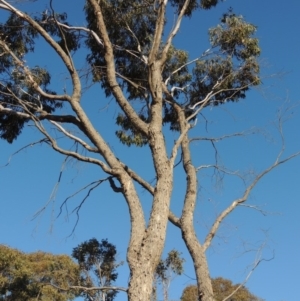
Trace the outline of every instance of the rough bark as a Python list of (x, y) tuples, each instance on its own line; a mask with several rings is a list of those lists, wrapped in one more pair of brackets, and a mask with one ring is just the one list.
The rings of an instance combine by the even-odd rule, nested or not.
[[(152, 288), (154, 272), (162, 253), (165, 241), (167, 222), (168, 222), (170, 198), (172, 190), (173, 170), (168, 159), (164, 139), (162, 132), (162, 82), (161, 77), (162, 67), (155, 59), (157, 55), (158, 47), (154, 46), (152, 50), (153, 59), (149, 64), (149, 83), (152, 95), (151, 114), (151, 120), (148, 127), (138, 116), (124, 96), (122, 91), (117, 82), (115, 73), (113, 48), (109, 39), (103, 18), (100, 5), (94, 0), (88, 0), (95, 12), (99, 34), (103, 41), (105, 49), (105, 58), (107, 66), (107, 70), (108, 82), (117, 101), (123, 111), (130, 119), (133, 124), (142, 132), (148, 136), (151, 151), (157, 179), (156, 186), (153, 195), (152, 209), (147, 229), (145, 226), (145, 221), (140, 212), (140, 203), (138, 200), (133, 204), (132, 199), (135, 199), (135, 191), (132, 184), (132, 179), (123, 180), (124, 176), (117, 176), (122, 186), (124, 194), (130, 209), (131, 221), (131, 237), (128, 249), (127, 257), (131, 274), (128, 291), (128, 299), (132, 301), (150, 300)], [(158, 25), (157, 38), (160, 42), (162, 28)], [(163, 12), (161, 12), (158, 24), (163, 24), (164, 10), (162, 7)], [(128, 190), (132, 187), (132, 191)]]
[[(197, 195), (197, 179), (196, 170), (192, 163), (192, 160), (190, 152), (188, 136), (186, 132), (183, 137), (181, 145), (183, 157), (183, 164), (185, 172), (187, 176), (187, 180), (186, 193), (184, 203), (184, 207), (182, 213), (180, 227), (183, 239), (193, 260), (196, 275), (198, 291), (198, 296), (200, 301), (214, 301), (214, 298), (211, 280), (209, 273), (207, 261), (204, 248), (200, 243), (196, 235), (194, 228), (194, 223), (193, 221), (195, 208)], [(188, 125), (185, 119), (183, 111), (178, 106), (176, 110), (179, 117), (181, 132), (185, 133), (185, 129)]]

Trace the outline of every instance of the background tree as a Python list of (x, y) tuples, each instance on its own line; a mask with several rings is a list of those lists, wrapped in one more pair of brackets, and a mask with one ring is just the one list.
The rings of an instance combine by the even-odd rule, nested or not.
[[(263, 300), (257, 297), (251, 293), (245, 286), (238, 284), (234, 284), (229, 280), (221, 277), (211, 279), (212, 283), (215, 300), (218, 301), (263, 301)], [(198, 301), (198, 290), (196, 285), (188, 285), (184, 290), (181, 297), (181, 301)]]
[(180, 253), (176, 250), (171, 250), (167, 255), (166, 259), (161, 259), (156, 269), (154, 280), (153, 293), (152, 300), (155, 301), (157, 300), (157, 286), (159, 283), (162, 287), (163, 291), (163, 297), (164, 301), (168, 301), (169, 299), (168, 293), (171, 282), (174, 278), (175, 277), (182, 274), (184, 269), (183, 270), (183, 265), (185, 260), (182, 258)]
[[(0, 8), (10, 13), (0, 27), (0, 137), (11, 143), (19, 136), (26, 125), (35, 126), (43, 137), (36, 143), (45, 143), (64, 156), (97, 166), (106, 176), (95, 185), (108, 181), (114, 192), (122, 194), (129, 210), (131, 226), (131, 235), (128, 247), (127, 260), (130, 270), (130, 279), (127, 293), (130, 301), (150, 300), (154, 275), (164, 247), (168, 220), (178, 227), (194, 263), (199, 295), (201, 301), (213, 301), (214, 297), (205, 253), (225, 217), (247, 200), (250, 193), (261, 178), (273, 169), (299, 153), (281, 160), (282, 151), (273, 164), (250, 181), (241, 196), (233, 201), (216, 219), (203, 242), (199, 241), (194, 228), (193, 218), (198, 191), (197, 172), (207, 167), (194, 165), (191, 153), (189, 132), (206, 108), (237, 101), (245, 97), (249, 89), (260, 84), (258, 57), (260, 50), (255, 33), (257, 27), (230, 11), (221, 17), (220, 24), (209, 30), (210, 48), (194, 59), (190, 59), (187, 50), (177, 49), (172, 41), (178, 32), (183, 18), (192, 17), (197, 10), (208, 10), (218, 4), (219, 0), (173, 0), (169, 1), (89, 0), (82, 3), (86, 19), (81, 21), (87, 27), (73, 26), (68, 23), (67, 14), (56, 12), (50, 0), (49, 10), (33, 14), (24, 11), (4, 0), (0, 0)], [(144, 160), (152, 162), (155, 182), (150, 183), (116, 156), (115, 151), (104, 138), (99, 126), (103, 120), (92, 121), (82, 101), (85, 85), (76, 55), (82, 50), (81, 45), (87, 46), (83, 50), (92, 80), (87, 84), (99, 83), (107, 97), (112, 97), (119, 113), (116, 122), (119, 127), (116, 134), (121, 143), (130, 146), (147, 146), (150, 150), (150, 156)], [(38, 38), (42, 38), (48, 48), (53, 50), (63, 71), (67, 69), (69, 80), (67, 87), (51, 85), (51, 75), (46, 68), (27, 60), (31, 53), (38, 55), (35, 51)], [(185, 195), (181, 202), (182, 210), (178, 217), (169, 210), (173, 188), (175, 161), (180, 150), (182, 154), (179, 161), (186, 180), (184, 184)], [(152, 197), (151, 212), (147, 220), (142, 204), (143, 195), (139, 193), (138, 186), (147, 190)], [(176, 20), (168, 35), (164, 35), (168, 8), (176, 12)], [(175, 131), (175, 143), (167, 145), (169, 130)], [(218, 172), (221, 168), (217, 163), (209, 166)], [(64, 142), (56, 137), (65, 137)], [(215, 138), (206, 138), (213, 143)]]
[[(29, 253), (27, 254), (0, 244), (0, 300), (7, 301), (29, 301), (38, 300), (45, 301), (52, 300), (63, 301), (75, 299), (77, 292), (74, 290), (69, 290), (69, 286), (77, 284), (79, 277), (79, 272), (78, 267), (68, 255), (54, 255), (50, 253), (39, 252)], [(61, 287), (63, 291), (59, 290), (54, 286)]]
[(117, 254), (116, 247), (105, 239), (100, 242), (94, 238), (82, 243), (73, 249), (72, 256), (77, 262), (79, 266), (81, 278), (81, 286), (88, 288), (93, 287), (108, 288), (105, 290), (83, 291), (80, 295), (84, 296), (85, 300), (112, 301), (117, 293), (115, 290), (110, 290), (109, 288), (116, 279), (118, 275), (115, 269), (120, 265), (116, 263), (116, 256)]

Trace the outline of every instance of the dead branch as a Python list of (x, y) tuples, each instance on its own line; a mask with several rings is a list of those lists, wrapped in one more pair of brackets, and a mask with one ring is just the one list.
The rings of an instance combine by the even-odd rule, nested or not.
[(279, 162), (277, 157), (276, 161), (268, 168), (259, 174), (247, 188), (244, 193), (242, 197), (233, 201), (230, 206), (227, 207), (216, 219), (213, 225), (212, 226), (210, 231), (206, 237), (205, 241), (203, 245), (204, 250), (208, 250), (207, 249), (210, 245), (213, 238), (218, 230), (220, 225), (225, 218), (238, 206), (242, 204), (247, 201), (249, 195), (258, 182), (266, 175), (274, 169), (280, 165), (300, 155), (300, 151), (280, 161)]
[(207, 141), (218, 142), (229, 138), (236, 137), (243, 137), (247, 135), (251, 135), (257, 133), (257, 129), (249, 129), (251, 130), (241, 132), (233, 133), (234, 134), (229, 134), (218, 137), (196, 137), (189, 139), (190, 143), (196, 141)]
[(45, 283), (61, 291), (79, 290), (81, 290), (85, 292), (92, 291), (109, 291), (111, 290), (116, 291), (120, 291), (127, 292), (128, 289), (123, 287), (109, 286), (97, 287), (93, 287), (75, 286), (69, 286), (69, 288), (63, 288), (51, 283)]
[(108, 180), (108, 177), (106, 178), (95, 181), (92, 182), (88, 184), (81, 188), (71, 195), (66, 198), (63, 202), (60, 207), (60, 211), (58, 215), (57, 214), (57, 218), (61, 215), (62, 211), (62, 209), (65, 205), (67, 212), (68, 212), (67, 204), (69, 200), (77, 195), (91, 186), (93, 186), (92, 189), (94, 186), (92, 185), (99, 184), (100, 184), (105, 181)]
[(72, 236), (75, 231), (76, 228), (79, 222), (80, 217), (79, 214), (80, 211), (82, 206), (89, 197), (92, 191), (96, 188), (103, 182), (106, 180), (101, 180), (89, 189), (86, 195), (82, 200), (78, 206), (73, 209), (72, 213), (76, 212), (76, 214), (77, 218), (73, 228), (69, 236), (69, 237)]
[(42, 138), (44, 139), (41, 139), (35, 142), (31, 142), (31, 143), (26, 145), (22, 147), (12, 154), (10, 156), (7, 163), (5, 165), (1, 166), (0, 167), (1, 168), (5, 167), (9, 165), (12, 159), (12, 157), (16, 155), (22, 151), (30, 147), (32, 147), (38, 144), (41, 144), (46, 142), (46, 143), (50, 141), (46, 138)]
[(265, 239), (260, 245), (258, 248), (253, 249), (249, 249), (247, 248), (242, 254), (255, 251), (256, 252), (255, 259), (250, 270), (246, 276), (243, 282), (237, 286), (237, 288), (230, 294), (221, 301), (226, 301), (230, 298), (240, 289), (247, 283), (253, 273), (262, 262), (267, 261), (267, 262), (273, 260), (275, 257), (274, 250), (271, 257), (267, 259), (262, 257), (262, 253), (267, 244), (267, 240)]

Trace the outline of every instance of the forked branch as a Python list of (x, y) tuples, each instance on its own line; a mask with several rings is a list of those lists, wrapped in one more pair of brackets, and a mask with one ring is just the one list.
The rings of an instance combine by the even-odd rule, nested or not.
[(211, 242), (219, 228), (223, 220), (238, 206), (242, 204), (247, 201), (248, 198), (253, 189), (260, 180), (266, 175), (274, 169), (280, 165), (300, 155), (300, 152), (297, 152), (290, 156), (285, 159), (279, 161), (277, 157), (276, 161), (271, 166), (259, 174), (247, 188), (244, 193), (242, 197), (233, 201), (216, 219), (210, 230), (210, 231), (206, 237), (205, 241), (203, 245), (204, 250), (207, 250), (211, 243)]

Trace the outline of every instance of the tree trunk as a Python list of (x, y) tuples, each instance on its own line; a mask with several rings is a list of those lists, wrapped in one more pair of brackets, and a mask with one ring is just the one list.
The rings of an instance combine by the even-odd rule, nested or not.
[(198, 291), (199, 301), (215, 301), (212, 286), (211, 279), (209, 274), (208, 265), (205, 253), (202, 246), (199, 244), (198, 240), (195, 235), (194, 231), (189, 230), (183, 226), (182, 229), (182, 236), (185, 242), (193, 261), (196, 274)]
[[(167, 162), (166, 162), (159, 167), (165, 171), (164, 176), (158, 178), (155, 192), (153, 198), (153, 203), (148, 226), (144, 231), (143, 239), (139, 241), (139, 237), (132, 235), (131, 242), (140, 241), (139, 244), (135, 244), (135, 248), (129, 247), (127, 256), (131, 273), (128, 291), (128, 300), (133, 301), (150, 301), (153, 287), (154, 273), (161, 256), (164, 247), (168, 220), (170, 199), (172, 190), (172, 170)], [(136, 230), (131, 232), (138, 233)]]
[[(194, 229), (194, 223), (193, 221), (195, 208), (197, 195), (197, 179), (196, 170), (192, 163), (189, 145), (189, 141), (187, 133), (186, 133), (183, 138), (181, 145), (182, 149), (184, 170), (187, 176), (187, 184), (183, 210), (180, 222), (181, 233), (186, 245), (193, 260), (195, 271), (196, 272), (199, 301), (214, 301), (214, 297), (211, 280), (209, 273), (207, 261), (203, 247), (199, 242)], [(185, 129), (188, 125), (185, 119), (184, 114), (180, 109), (177, 109), (181, 131), (183, 133)]]

